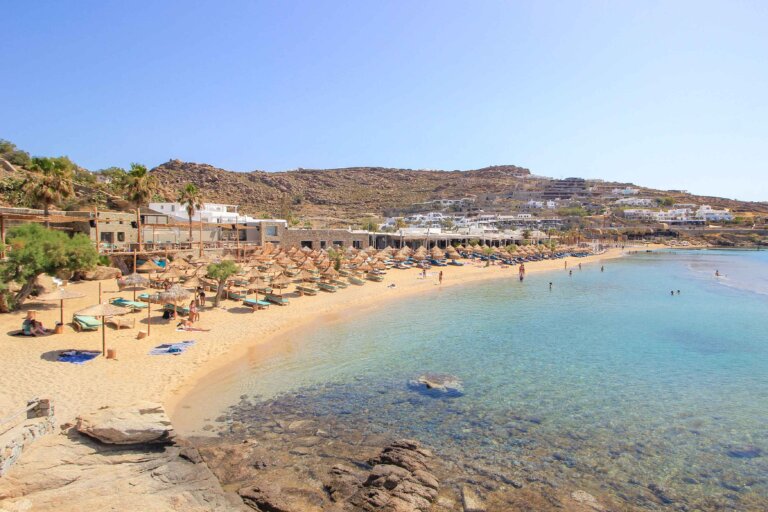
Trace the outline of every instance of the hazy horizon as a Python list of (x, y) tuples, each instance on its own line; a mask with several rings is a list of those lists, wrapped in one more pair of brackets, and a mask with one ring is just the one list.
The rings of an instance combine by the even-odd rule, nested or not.
[(465, 170), (494, 165), (518, 165), (538, 175), (560, 178), (572, 176), (632, 183), (659, 189), (684, 189), (696, 194), (756, 201), (768, 201), (768, 101), (763, 91), (768, 90), (768, 4), (757, 2), (647, 2), (623, 5), (600, 2), (510, 2), (494, 0), (470, 5), (459, 1), (323, 3), (300, 1), (289, 3), (235, 1), (223, 5), (174, 1), (138, 6), (85, 0), (76, 7), (50, 1), (5, 5), (6, 79), (0, 83), (1, 135), (34, 155), (66, 155), (90, 170), (141, 162), (150, 168), (174, 158), (240, 171), (367, 166), (420, 169)]

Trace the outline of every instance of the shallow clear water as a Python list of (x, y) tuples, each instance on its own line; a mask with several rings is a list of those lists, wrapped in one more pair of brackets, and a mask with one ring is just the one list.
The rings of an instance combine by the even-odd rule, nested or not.
[[(604, 273), (594, 264), (575, 271), (534, 274), (521, 283), (514, 280), (443, 289), (439, 293), (391, 304), (365, 314), (292, 334), (288, 342), (300, 347), (294, 353), (274, 355), (226, 384), (240, 393), (269, 398), (289, 397), (306, 415), (342, 415), (366, 429), (416, 437), (452, 457), (494, 469), (512, 478), (541, 474), (548, 482), (573, 484), (606, 493), (639, 508), (693, 510), (765, 510), (768, 493), (768, 252), (671, 251), (640, 254), (607, 263)], [(454, 374), (464, 381), (464, 396), (438, 400), (412, 391), (406, 384), (426, 371)], [(716, 280), (715, 268), (727, 277)]]

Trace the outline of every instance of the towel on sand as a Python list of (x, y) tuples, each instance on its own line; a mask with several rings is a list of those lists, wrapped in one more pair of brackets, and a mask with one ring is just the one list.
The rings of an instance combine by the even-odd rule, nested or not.
[(184, 341), (176, 343), (163, 344), (156, 347), (152, 349), (149, 353), (151, 355), (158, 355), (171, 354), (176, 355), (181, 353), (196, 342), (191, 340), (189, 341)]
[(58, 355), (58, 362), (65, 362), (75, 364), (82, 364), (93, 359), (102, 353), (95, 351), (91, 351), (69, 350), (70, 351), (65, 351)]

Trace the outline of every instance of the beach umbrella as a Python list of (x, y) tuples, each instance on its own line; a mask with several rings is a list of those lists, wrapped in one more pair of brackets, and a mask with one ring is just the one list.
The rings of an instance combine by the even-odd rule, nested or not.
[(313, 279), (315, 276), (310, 272), (306, 270), (303, 270), (299, 272), (299, 274), (295, 277), (297, 277), (301, 280), (305, 281), (309, 281)]
[(107, 303), (101, 303), (76, 312), (77, 315), (101, 318), (102, 322), (102, 355), (105, 355), (106, 350), (105, 331), (105, 317), (122, 315), (131, 311), (127, 308), (117, 306)]
[(122, 279), (123, 286), (122, 287), (123, 290), (133, 291), (133, 300), (136, 301), (136, 291), (146, 289), (149, 285), (149, 279), (135, 272), (130, 274)]
[(153, 272), (163, 269), (152, 260), (147, 260), (136, 268), (135, 271), (144, 273)]
[(339, 274), (333, 267), (331, 267), (326, 270), (322, 274), (325, 279), (331, 280), (336, 278), (340, 275)]
[(39, 296), (38, 295), (37, 300), (44, 301), (60, 301), (60, 322), (63, 327), (64, 321), (64, 309), (63, 304), (64, 300), (84, 297), (85, 295), (78, 292), (71, 291), (64, 288), (57, 288), (56, 290)]
[(177, 310), (178, 302), (189, 299), (192, 295), (191, 293), (179, 284), (173, 284), (169, 289), (159, 293), (158, 296), (163, 302), (172, 302), (174, 305), (174, 309)]

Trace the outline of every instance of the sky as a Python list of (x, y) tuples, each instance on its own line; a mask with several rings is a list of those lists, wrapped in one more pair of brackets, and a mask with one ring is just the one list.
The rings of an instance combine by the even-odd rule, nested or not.
[(462, 170), (497, 164), (519, 165), (544, 176), (597, 178), (748, 200), (768, 200), (768, 4), (759, 1), (561, 1), (439, 0), (259, 1), (255, 0), (131, 2), (102, 0), (22, 0), (3, 3), (2, 74), (0, 81), (0, 136), (37, 155), (66, 155), (90, 170), (139, 162), (152, 167), (173, 158), (241, 171), (364, 166)]

